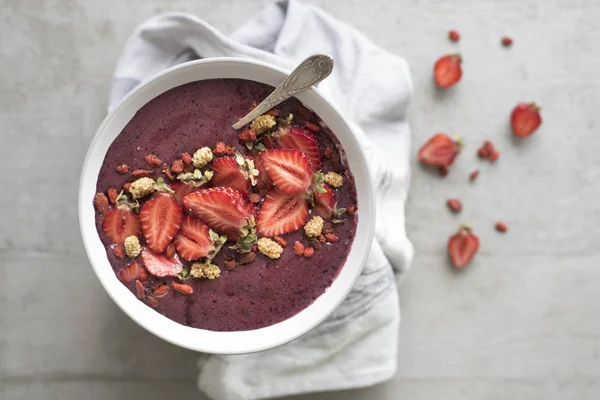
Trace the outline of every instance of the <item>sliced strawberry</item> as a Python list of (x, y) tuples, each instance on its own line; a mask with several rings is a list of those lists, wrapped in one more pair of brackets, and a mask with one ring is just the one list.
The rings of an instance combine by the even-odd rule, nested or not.
[(209, 235), (209, 228), (203, 222), (196, 218), (188, 216), (186, 216), (183, 221), (180, 231), (175, 237), (174, 242), (177, 252), (183, 259), (190, 261), (196, 260), (208, 256), (209, 253), (215, 249), (212, 241)]
[(290, 195), (283, 194), (273, 188), (267, 195), (263, 202), (259, 213), (256, 227), (259, 234), (264, 237), (271, 237), (295, 231), (301, 228), (307, 221), (309, 216), (308, 203), (302, 194)]
[(310, 159), (312, 171), (315, 172), (321, 169), (321, 161), (318, 141), (316, 135), (303, 127), (294, 126), (286, 129), (280, 129), (275, 139), (277, 146), (283, 149), (295, 149), (307, 155)]
[(330, 219), (335, 206), (335, 200), (334, 191), (327, 185), (323, 185), (326, 191), (325, 193), (319, 193), (316, 189), (313, 193), (315, 206), (314, 210), (318, 215), (326, 219)]
[(126, 237), (134, 235), (135, 236), (139, 235), (140, 231), (140, 218), (135, 214), (131, 208), (126, 205), (121, 205), (111, 209), (104, 217), (102, 224), (102, 229), (112, 243), (117, 244), (123, 244)]
[(307, 191), (312, 179), (312, 174), (309, 157), (298, 150), (283, 149), (281, 150), (268, 150), (261, 152), (260, 157), (261, 163), (274, 185), (278, 188), (281, 193), (288, 194), (303, 193)]
[(132, 282), (133, 280), (138, 278), (140, 267), (139, 262), (135, 261), (118, 271), (117, 275), (118, 279), (124, 282)]
[(231, 157), (223, 157), (214, 160), (212, 166), (213, 176), (211, 180), (213, 187), (229, 187), (245, 195), (248, 194), (251, 184), (246, 172), (241, 169), (235, 158)]
[(442, 167), (447, 167), (451, 165), (460, 151), (460, 142), (454, 140), (445, 134), (441, 133), (438, 133), (422, 146), (418, 153), (418, 157), (421, 162), (428, 165)]
[(187, 183), (178, 181), (171, 184), (171, 189), (175, 192), (174, 197), (181, 206), (183, 203), (183, 198), (194, 191), (199, 190), (199, 187), (191, 183)]
[(514, 135), (521, 138), (531, 135), (541, 124), (542, 120), (541, 121), (540, 108), (534, 103), (519, 103), (513, 110), (511, 116), (511, 125)]
[(456, 84), (460, 79), (462, 75), (461, 62), (462, 62), (460, 54), (449, 54), (451, 55), (446, 55), (437, 60), (434, 66), (434, 80), (439, 87), (446, 88)]
[(461, 269), (468, 265), (477, 251), (479, 246), (479, 240), (477, 236), (473, 234), (469, 227), (462, 225), (457, 233), (450, 237), (447, 245), (450, 258), (452, 263), (456, 268)]
[(261, 189), (270, 190), (272, 186), (272, 183), (266, 171), (262, 165), (261, 161), (259, 156), (253, 157), (255, 168), (259, 171), (259, 175), (257, 177), (257, 181), (256, 188)]
[(141, 253), (141, 257), (146, 268), (149, 273), (157, 277), (176, 276), (182, 272), (183, 268), (182, 264), (177, 257), (171, 259), (161, 254), (157, 254), (144, 247)]
[(147, 242), (148, 248), (157, 253), (162, 253), (173, 239), (179, 230), (183, 217), (183, 212), (173, 196), (167, 193), (158, 193), (143, 206), (140, 213), (140, 218), (142, 225), (142, 230)]
[(256, 214), (256, 208), (239, 192), (230, 188), (220, 187), (215, 188), (205, 189), (190, 194), (185, 197), (183, 202), (186, 209), (196, 216), (203, 220), (210, 228), (219, 233), (227, 235), (229, 241), (234, 241), (238, 239), (241, 230), (247, 223), (247, 219)]

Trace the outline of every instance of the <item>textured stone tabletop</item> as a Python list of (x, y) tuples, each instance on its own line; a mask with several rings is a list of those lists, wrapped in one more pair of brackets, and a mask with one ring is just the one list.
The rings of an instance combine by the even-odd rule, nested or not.
[[(399, 282), (402, 316), (398, 373), (394, 380), (376, 387), (332, 394), (298, 396), (293, 399), (420, 400), (455, 399), (600, 399), (600, 141), (600, 2), (591, 0), (511, 1), (358, 0), (334, 1), (314, 1), (336, 17), (351, 24), (385, 48), (408, 59), (413, 74), (415, 95), (409, 111), (413, 133), (413, 180), (407, 210), (408, 231), (417, 251), (413, 267)], [(267, 1), (123, 0), (3, 0), (0, 4), (0, 227), (0, 399), (126, 399), (203, 398), (195, 389), (196, 355), (163, 342), (135, 325), (108, 299), (89, 266), (79, 235), (76, 205), (79, 174), (86, 148), (103, 117), (110, 77), (124, 41), (137, 24), (159, 12), (178, 10), (194, 13), (226, 32), (234, 30), (249, 15), (259, 10)], [(421, 168), (414, 161), (415, 151), (434, 132), (461, 133), (468, 145), (445, 180)], [(481, 250), (468, 270), (457, 274), (447, 266), (445, 242), (460, 221), (471, 221), (481, 240)], [(508, 122), (511, 107), (521, 100), (537, 101), (543, 108), (544, 123), (538, 133), (525, 142), (511, 139)], [(455, 88), (442, 92), (434, 88), (431, 78), (432, 63), (442, 54), (460, 51), (464, 58), (464, 78)], [(493, 139), (502, 154), (495, 166), (477, 160), (474, 149), (485, 139)], [(464, 211), (457, 218), (444, 207), (448, 196), (463, 199)], [(453, 27), (463, 35), (460, 44), (449, 43), (445, 32)], [(509, 232), (501, 236), (492, 227), (498, 218), (509, 224)], [(516, 41), (510, 50), (501, 47), (498, 40), (507, 33)], [(477, 167), (482, 171), (476, 184), (468, 184), (468, 172)]]

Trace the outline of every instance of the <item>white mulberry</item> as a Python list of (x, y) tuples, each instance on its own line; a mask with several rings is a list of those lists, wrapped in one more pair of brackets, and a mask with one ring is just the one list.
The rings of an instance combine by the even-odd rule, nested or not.
[(219, 277), (221, 272), (218, 266), (209, 262), (203, 263), (198, 262), (191, 265), (190, 271), (190, 275), (195, 278), (205, 278), (211, 280), (215, 279)]
[(134, 199), (139, 199), (153, 193), (157, 188), (157, 186), (154, 180), (148, 177), (142, 177), (133, 182), (130, 187), (129, 191)]
[(278, 259), (281, 255), (283, 251), (283, 247), (273, 240), (268, 238), (260, 238), (257, 242), (259, 252), (272, 259)]
[(211, 149), (208, 147), (204, 147), (199, 149), (194, 153), (192, 160), (194, 167), (199, 168), (203, 167), (209, 163), (213, 158), (213, 154)]
[(340, 174), (333, 172), (328, 172), (324, 177), (324, 182), (331, 186), (335, 188), (340, 188), (342, 185), (343, 187), (344, 179)]
[(124, 248), (127, 256), (131, 258), (134, 258), (138, 256), (141, 251), (141, 246), (138, 237), (134, 235), (130, 236), (128, 236), (124, 241)]
[(304, 227), (304, 229), (306, 236), (311, 237), (317, 237), (321, 235), (323, 229), (324, 223), (324, 221), (322, 217), (318, 216), (315, 216), (308, 221)]
[(255, 133), (258, 136), (264, 133), (276, 125), (275, 117), (270, 115), (266, 114), (260, 116), (253, 120), (250, 127)]

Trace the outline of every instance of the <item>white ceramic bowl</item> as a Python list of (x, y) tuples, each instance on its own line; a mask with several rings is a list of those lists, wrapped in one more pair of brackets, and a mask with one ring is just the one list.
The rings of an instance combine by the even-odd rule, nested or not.
[(260, 351), (278, 346), (297, 338), (312, 329), (326, 318), (346, 297), (360, 274), (372, 241), (375, 221), (373, 191), (363, 154), (348, 124), (337, 109), (323, 98), (318, 89), (307, 90), (297, 96), (305, 105), (314, 110), (333, 131), (346, 151), (349, 166), (355, 178), (358, 198), (359, 216), (355, 239), (346, 262), (331, 286), (311, 305), (296, 315), (282, 322), (256, 330), (228, 332), (216, 332), (188, 327), (175, 322), (160, 314), (141, 302), (119, 281), (109, 263), (105, 249), (96, 230), (93, 202), (99, 170), (109, 146), (139, 109), (155, 97), (170, 89), (194, 81), (218, 78), (238, 78), (261, 82), (274, 86), (278, 85), (287, 75), (284, 71), (259, 62), (230, 58), (220, 58), (195, 61), (179, 65), (164, 71), (145, 83), (141, 84), (128, 94), (118, 107), (105, 118), (92, 141), (85, 159), (81, 176), (79, 196), (79, 216), (81, 233), (87, 254), (95, 273), (108, 294), (127, 315), (150, 332), (167, 341), (182, 347), (203, 352), (219, 354), (238, 354)]

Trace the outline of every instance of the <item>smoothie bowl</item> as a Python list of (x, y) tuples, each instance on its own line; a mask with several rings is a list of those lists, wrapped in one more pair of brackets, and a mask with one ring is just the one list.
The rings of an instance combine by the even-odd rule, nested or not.
[(319, 324), (342, 302), (359, 276), (371, 244), (374, 227), (374, 208), (371, 184), (361, 148), (340, 113), (313, 88), (291, 98), (237, 131), (231, 127), (286, 77), (285, 72), (258, 62), (222, 58), (196, 61), (173, 67), (134, 89), (102, 123), (88, 150), (80, 182), (79, 213), (81, 232), (88, 257), (104, 289), (127, 315), (153, 334), (179, 346), (208, 353), (235, 354), (265, 350), (293, 340)]

